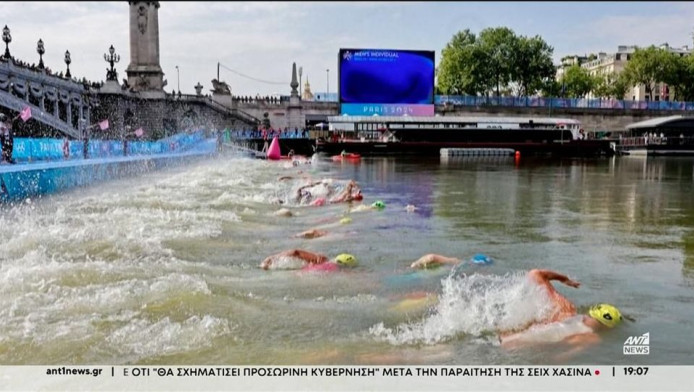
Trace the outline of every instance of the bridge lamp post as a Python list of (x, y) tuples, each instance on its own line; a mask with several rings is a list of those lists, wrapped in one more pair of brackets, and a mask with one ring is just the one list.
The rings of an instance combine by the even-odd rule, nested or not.
[(66, 50), (64, 60), (67, 66), (67, 70), (65, 76), (65, 77), (69, 79), (71, 76), (69, 66), (71, 62), (71, 58), (70, 53), (68, 50)]
[(109, 63), (111, 68), (107, 73), (107, 81), (117, 81), (117, 74), (114, 67), (115, 63), (119, 62), (121, 56), (115, 53), (115, 49), (112, 44), (109, 49), (109, 54), (104, 54), (105, 61)]
[(41, 38), (38, 42), (37, 45), (37, 52), (40, 56), (40, 61), (38, 65), (39, 70), (40, 69), (44, 69), (44, 64), (42, 58), (42, 56), (45, 52), (44, 44)]
[(180, 95), (180, 70), (178, 65), (175, 66), (175, 67), (177, 71), (177, 88)]
[(12, 39), (10, 32), (10, 30), (7, 25), (5, 25), (2, 31), (2, 38), (6, 45), (6, 49), (4, 55), (5, 58), (8, 59), (11, 57), (8, 46)]
[(327, 79), (326, 77), (327, 84), (326, 82), (327, 86), (326, 99), (326, 101), (328, 101), (329, 93), (329, 69), (326, 69)]

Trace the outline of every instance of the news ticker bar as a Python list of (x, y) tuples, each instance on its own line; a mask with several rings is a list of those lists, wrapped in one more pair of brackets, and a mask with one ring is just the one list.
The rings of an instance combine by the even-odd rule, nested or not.
[(137, 390), (223, 390), (239, 391), (300, 389), (305, 390), (351, 390), (368, 388), (386, 391), (419, 390), (446, 390), (502, 388), (512, 390), (551, 390), (566, 386), (573, 390), (597, 391), (612, 390), (618, 391), (651, 390), (663, 391), (681, 390), (683, 385), (688, 385), (694, 366), (606, 366), (602, 365), (558, 366), (227, 366), (223, 365), (177, 366), (8, 366), (0, 367), (0, 391), (31, 390), (77, 390), (104, 391)]

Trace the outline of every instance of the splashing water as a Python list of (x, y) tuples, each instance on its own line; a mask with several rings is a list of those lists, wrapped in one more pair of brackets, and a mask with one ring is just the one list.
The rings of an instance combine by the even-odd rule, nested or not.
[(400, 324), (394, 328), (389, 328), (380, 323), (370, 328), (369, 332), (378, 340), (385, 341), (395, 345), (420, 343), (427, 344), (436, 344), (460, 335), (478, 336), (496, 332), (517, 329), (546, 316), (551, 308), (546, 292), (531, 282), (521, 272), (499, 276), (491, 275), (474, 274), (467, 276), (449, 276), (442, 280), (442, 291), (439, 302), (425, 318), (420, 321)]

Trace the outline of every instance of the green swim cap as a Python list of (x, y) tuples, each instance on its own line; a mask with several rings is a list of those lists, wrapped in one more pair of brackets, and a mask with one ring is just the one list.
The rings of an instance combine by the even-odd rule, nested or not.
[(340, 219), (339, 223), (343, 224), (347, 224), (352, 222), (352, 219), (349, 217), (342, 217), (344, 218)]
[(343, 254), (339, 254), (335, 259), (335, 260), (339, 265), (348, 266), (356, 266), (357, 262), (356, 258), (353, 255), (344, 253)]
[(375, 208), (381, 209), (385, 208), (385, 203), (383, 201), (379, 200), (377, 201), (375, 201), (372, 205), (372, 207), (377, 207)]

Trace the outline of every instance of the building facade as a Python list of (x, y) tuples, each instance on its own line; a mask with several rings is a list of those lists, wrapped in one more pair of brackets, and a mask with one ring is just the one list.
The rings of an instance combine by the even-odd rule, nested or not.
[[(557, 70), (557, 80), (560, 80), (566, 69), (572, 65), (577, 64), (587, 70), (591, 76), (604, 75), (612, 74), (616, 76), (622, 72), (638, 47), (634, 45), (629, 46), (625, 45), (619, 45), (616, 52), (610, 54), (603, 52), (599, 53), (596, 58), (591, 60), (587, 57), (583, 56), (576, 56), (565, 58), (561, 65)], [(641, 101), (659, 101), (663, 100), (668, 101), (674, 98), (673, 91), (664, 83), (659, 83), (654, 86), (651, 96), (648, 96), (644, 85), (635, 86), (628, 90), (624, 97), (618, 97), (618, 99)], [(693, 50), (687, 46), (679, 48), (671, 47), (666, 43), (659, 46), (660, 49), (664, 49), (676, 54), (683, 56), (691, 54)], [(587, 95), (587, 98), (596, 98), (592, 92)]]

